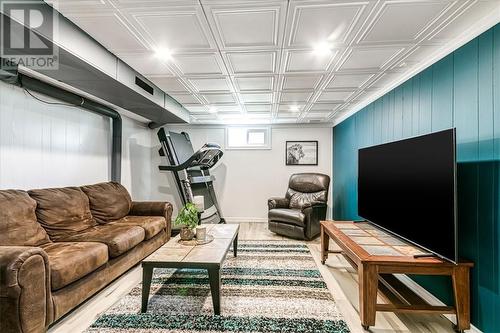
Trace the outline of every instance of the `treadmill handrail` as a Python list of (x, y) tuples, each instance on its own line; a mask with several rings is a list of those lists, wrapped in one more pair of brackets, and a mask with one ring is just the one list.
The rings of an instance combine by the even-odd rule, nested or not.
[[(223, 152), (218, 144), (206, 144), (203, 146), (188, 159), (184, 162), (180, 164), (174, 165), (160, 165), (158, 169), (165, 171), (178, 171), (194, 167), (210, 168), (214, 166), (223, 154)], [(215, 151), (216, 151), (215, 155), (208, 161), (204, 163), (201, 163), (204, 159), (208, 152)]]

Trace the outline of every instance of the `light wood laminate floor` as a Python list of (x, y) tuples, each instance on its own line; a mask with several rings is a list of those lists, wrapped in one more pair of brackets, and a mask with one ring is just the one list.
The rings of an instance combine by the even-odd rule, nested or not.
[[(357, 273), (341, 255), (330, 254), (325, 266), (320, 264), (319, 238), (307, 243), (328, 287), (334, 296), (340, 310), (353, 333), (365, 332), (360, 325), (358, 313), (358, 296)], [(141, 266), (136, 266), (127, 273), (51, 327), (48, 333), (78, 333), (84, 331), (98, 316), (131, 290), (136, 285), (141, 282), (142, 276)], [(370, 332), (379, 333), (402, 332), (411, 332), (422, 333), (426, 332), (439, 333), (454, 332), (451, 322), (445, 317), (438, 315), (413, 315), (386, 313), (377, 313), (376, 326), (370, 328)], [(267, 223), (240, 223), (239, 240), (288, 240), (286, 238), (275, 234), (267, 230)], [(379, 301), (384, 303), (384, 298), (379, 294)]]

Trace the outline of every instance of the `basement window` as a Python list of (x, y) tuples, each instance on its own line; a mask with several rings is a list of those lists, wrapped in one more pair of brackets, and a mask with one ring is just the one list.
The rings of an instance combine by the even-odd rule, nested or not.
[(269, 127), (227, 127), (225, 132), (226, 140), (226, 149), (271, 149), (271, 132)]

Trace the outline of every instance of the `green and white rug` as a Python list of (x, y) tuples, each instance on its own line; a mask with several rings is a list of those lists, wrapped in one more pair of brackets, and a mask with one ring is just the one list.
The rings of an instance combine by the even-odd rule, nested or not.
[(141, 285), (137, 286), (126, 296), (100, 316), (86, 332), (106, 332), (181, 332), (185, 333), (218, 332), (301, 332), (343, 333), (350, 331), (337, 308), (334, 300), (325, 283), (307, 246), (300, 242), (278, 241), (240, 241), (238, 248), (238, 257), (234, 258), (230, 252), (224, 265), (222, 275), (221, 316), (213, 315), (213, 311), (207, 274), (205, 270), (182, 269), (155, 269), (151, 289), (151, 294), (147, 313), (140, 314), (141, 298)]

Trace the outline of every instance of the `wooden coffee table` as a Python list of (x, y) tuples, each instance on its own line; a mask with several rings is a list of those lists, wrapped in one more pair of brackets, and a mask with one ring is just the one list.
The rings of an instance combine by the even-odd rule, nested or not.
[(220, 315), (221, 268), (231, 244), (233, 244), (233, 251), (235, 258), (237, 255), (237, 244), (239, 225), (235, 224), (215, 224), (213, 225), (207, 225), (207, 234), (212, 235), (215, 239), (206, 245), (188, 246), (179, 243), (179, 235), (173, 238), (168, 242), (142, 261), (143, 274), (142, 291), (142, 301), (141, 312), (146, 312), (147, 310), (150, 287), (154, 268), (184, 268), (207, 269), (208, 272), (213, 305), (215, 315)]

